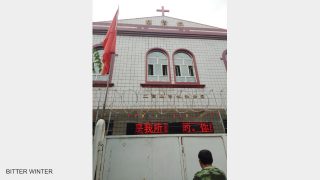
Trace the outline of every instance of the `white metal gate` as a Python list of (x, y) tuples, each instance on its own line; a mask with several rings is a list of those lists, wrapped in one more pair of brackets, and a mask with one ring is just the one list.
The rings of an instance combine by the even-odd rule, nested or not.
[(201, 170), (197, 156), (199, 151), (203, 149), (207, 149), (211, 151), (213, 155), (213, 164), (222, 170), (227, 173), (226, 134), (208, 134), (204, 135), (174, 135), (122, 136), (109, 136), (105, 138), (103, 152), (100, 157), (101, 165), (99, 172), (98, 172), (100, 179), (105, 180), (192, 180), (194, 175), (197, 171)]

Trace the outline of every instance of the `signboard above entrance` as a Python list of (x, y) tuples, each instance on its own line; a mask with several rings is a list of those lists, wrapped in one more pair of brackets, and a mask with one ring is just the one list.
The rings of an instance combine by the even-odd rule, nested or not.
[(133, 135), (154, 134), (186, 134), (205, 133), (214, 133), (213, 125), (212, 122), (176, 122), (172, 123), (162, 122), (151, 123), (148, 122), (144, 123), (127, 123), (127, 129), (126, 134), (129, 135)]

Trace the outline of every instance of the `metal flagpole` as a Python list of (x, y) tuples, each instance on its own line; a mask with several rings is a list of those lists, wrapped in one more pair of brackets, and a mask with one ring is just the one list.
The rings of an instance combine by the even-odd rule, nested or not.
[(102, 111), (102, 117), (104, 117), (105, 108), (106, 104), (107, 97), (109, 86), (109, 85), (110, 73), (107, 81), (107, 85), (106, 88), (104, 101)]
[[(106, 89), (104, 102), (103, 105), (102, 113), (104, 117), (104, 113), (107, 99), (108, 92), (110, 79), (111, 77), (111, 73), (109, 73), (109, 77), (108, 77)], [(112, 54), (111, 60), (112, 62), (110, 63), (113, 63), (115, 55), (116, 54)]]
[[(103, 118), (104, 116), (104, 115), (106, 104), (108, 94), (109, 84), (111, 77), (112, 76), (110, 72), (109, 75), (109, 77), (108, 77), (106, 90), (104, 102), (102, 112)], [(107, 131), (106, 136), (108, 133), (109, 127), (111, 115), (111, 109), (110, 107), (108, 122), (107, 127)], [(113, 67), (114, 60), (115, 58), (115, 54), (112, 54), (111, 61), (111, 67), (109, 68)]]
[(99, 98), (97, 110), (96, 114), (95, 123), (97, 123), (99, 115), (100, 107), (101, 94), (99, 92)]

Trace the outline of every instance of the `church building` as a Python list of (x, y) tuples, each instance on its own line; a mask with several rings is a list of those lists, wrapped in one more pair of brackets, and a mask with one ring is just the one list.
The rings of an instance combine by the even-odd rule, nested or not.
[(145, 17), (130, 19), (119, 19), (117, 22), (116, 53), (111, 63), (109, 76), (100, 74), (103, 65), (102, 58), (104, 49), (102, 43), (112, 21), (93, 22), (93, 54), (92, 59), (93, 83), (93, 126), (98, 119), (104, 119), (107, 124), (106, 128), (108, 135), (135, 135), (158, 134), (183, 134), (206, 133), (227, 133), (227, 30), (220, 28), (165, 15), (168, 11), (162, 7), (160, 16)]

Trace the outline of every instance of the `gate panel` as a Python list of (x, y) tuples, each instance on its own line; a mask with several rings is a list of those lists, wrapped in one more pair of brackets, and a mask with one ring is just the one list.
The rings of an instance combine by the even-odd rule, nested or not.
[(160, 136), (128, 136), (108, 137), (106, 140), (106, 145), (104, 150), (102, 172), (103, 172), (102, 179), (105, 180), (192, 180), (195, 173), (201, 169), (197, 156), (199, 151), (203, 149), (207, 149), (211, 151), (213, 155), (213, 165), (227, 173), (226, 136), (227, 135), (199, 135), (195, 136), (191, 135), (185, 136)]
[(178, 137), (166, 137), (158, 138), (140, 137), (138, 138), (108, 138), (104, 158), (106, 158), (104, 162), (103, 180), (182, 180), (181, 149)]

